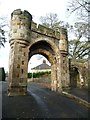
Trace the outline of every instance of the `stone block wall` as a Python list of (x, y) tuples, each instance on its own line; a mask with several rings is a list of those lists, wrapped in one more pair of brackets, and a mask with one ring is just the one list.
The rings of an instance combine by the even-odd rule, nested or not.
[(67, 33), (66, 29), (62, 28), (61, 29), (60, 31), (55, 31), (51, 29), (41, 25), (38, 25), (32, 21), (32, 15), (26, 11), (22, 11), (19, 9), (16, 10), (15, 9), (11, 15), (11, 16), (9, 39), (11, 49), (10, 51), (9, 70), (9, 80), (8, 91), (8, 95), (25, 95), (26, 93), (27, 82), (27, 78), (28, 60), (35, 54), (41, 54), (45, 56), (51, 63), (52, 68), (51, 77), (51, 89), (55, 91), (61, 92), (63, 88), (69, 86), (69, 72), (68, 59), (67, 55), (68, 51), (67, 45), (68, 45)]

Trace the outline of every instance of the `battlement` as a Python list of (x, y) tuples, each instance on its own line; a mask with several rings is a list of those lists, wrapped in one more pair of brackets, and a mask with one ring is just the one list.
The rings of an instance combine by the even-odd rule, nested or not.
[(18, 9), (14, 10), (11, 14), (11, 20), (14, 16), (15, 15), (19, 15), (21, 19), (26, 19), (27, 18), (31, 20), (32, 20), (32, 15), (27, 11), (26, 10), (22, 11), (20, 10), (22, 9)]
[(15, 41), (18, 40), (21, 44), (25, 44), (25, 45), (29, 43), (30, 43), (30, 39), (31, 39), (30, 37), (32, 33), (32, 32), (37, 33), (40, 35), (43, 35), (49, 37), (54, 38), (58, 40), (67, 40), (67, 31), (66, 29), (61, 27), (59, 30), (54, 30), (45, 26), (44, 26), (40, 24), (39, 25), (36, 23), (32, 21), (32, 15), (27, 11), (26, 10), (22, 11), (20, 10), (22, 9), (17, 9), (13, 11), (11, 15), (10, 28), (9, 38), (10, 38), (9, 40), (10, 44), (13, 44), (15, 39)]
[(38, 24), (32, 21), (31, 26), (31, 30), (34, 31), (38, 32), (39, 33), (44, 34), (48, 36), (53, 37), (59, 39), (60, 39), (60, 32), (52, 29), (39, 24), (40, 25), (36, 25)]
[(10, 26), (13, 26), (10, 28), (15, 29), (19, 28), (19, 30), (22, 26), (25, 30), (26, 27), (27, 30), (31, 29), (31, 27), (32, 15), (27, 11), (26, 10), (22, 11), (20, 10), (22, 9), (18, 9), (14, 10), (11, 14), (11, 19)]
[(9, 36), (10, 40), (9, 39), (10, 45), (14, 43), (14, 40), (19, 40), (19, 42), (26, 45), (30, 40), (30, 33), (31, 27), (32, 15), (27, 11), (26, 10), (22, 11), (20, 10), (22, 9), (17, 9), (13, 11), (11, 15), (10, 28)]

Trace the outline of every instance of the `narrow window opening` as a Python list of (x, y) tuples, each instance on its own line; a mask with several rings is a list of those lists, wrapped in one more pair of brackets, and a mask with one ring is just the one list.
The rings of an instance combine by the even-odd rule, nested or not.
[(24, 61), (22, 61), (22, 65), (24, 65)]
[(25, 57), (25, 53), (24, 51), (24, 55)]
[(22, 68), (21, 71), (22, 75), (24, 72), (24, 70)]
[(17, 68), (20, 68), (20, 65), (18, 63)]

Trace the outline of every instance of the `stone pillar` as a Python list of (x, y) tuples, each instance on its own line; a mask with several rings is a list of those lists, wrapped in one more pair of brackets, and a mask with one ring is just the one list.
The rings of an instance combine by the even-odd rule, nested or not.
[(60, 57), (60, 53), (57, 57), (57, 64), (56, 62), (57, 70), (57, 90), (58, 92), (62, 92), (62, 74), (61, 61), (62, 61)]
[(67, 89), (70, 85), (69, 72), (69, 67), (68, 60), (67, 56), (63, 56), (62, 54), (61, 58), (62, 57), (61, 65), (63, 70), (62, 71), (62, 85), (63, 89)]
[(19, 9), (16, 10), (12, 12), (14, 13), (11, 14), (10, 31), (9, 35), (10, 39), (9, 39), (11, 50), (10, 49), (9, 65), (9, 72), (8, 89), (8, 94), (9, 96), (20, 95), (25, 95), (27, 90), (27, 78), (28, 62), (28, 54), (29, 50), (28, 49), (28, 45), (30, 41), (30, 33), (32, 17), (27, 11), (24, 11), (24, 12)]
[(69, 71), (69, 62), (67, 54), (68, 56), (68, 44), (67, 33), (66, 29), (62, 28), (60, 32), (61, 32), (60, 37), (59, 45), (60, 55), (60, 68), (59, 66), (60, 72), (60, 78), (62, 86), (63, 91), (65, 89), (69, 89), (70, 84)]
[(53, 64), (51, 66), (51, 90), (53, 91), (57, 91), (57, 74), (56, 65), (54, 61)]

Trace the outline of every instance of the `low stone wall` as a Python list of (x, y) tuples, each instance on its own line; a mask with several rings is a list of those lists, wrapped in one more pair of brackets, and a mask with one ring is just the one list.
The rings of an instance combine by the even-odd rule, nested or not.
[(45, 87), (51, 89), (51, 78), (49, 77), (42, 78), (44, 77), (40, 78), (35, 78), (31, 79), (33, 78), (29, 79), (28, 80), (28, 84), (33, 83), (31, 82), (35, 83), (34, 82), (41, 85), (43, 87)]

